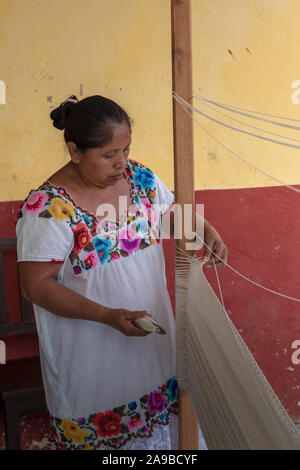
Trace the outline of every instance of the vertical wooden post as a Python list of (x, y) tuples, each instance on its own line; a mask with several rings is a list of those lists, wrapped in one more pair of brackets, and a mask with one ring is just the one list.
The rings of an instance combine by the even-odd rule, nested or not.
[[(192, 69), (191, 4), (190, 0), (171, 0), (172, 44), (172, 71), (173, 91), (190, 103), (192, 99)], [(173, 123), (174, 157), (175, 195), (176, 202), (181, 205), (183, 214), (184, 204), (192, 204), (193, 208), (193, 221), (194, 219), (194, 167), (193, 144), (193, 122), (191, 118), (178, 103), (173, 100)], [(179, 449), (191, 450), (198, 449), (198, 425), (188, 392), (184, 390), (179, 390)], [(176, 242), (177, 246), (184, 250), (186, 241), (184, 236)]]

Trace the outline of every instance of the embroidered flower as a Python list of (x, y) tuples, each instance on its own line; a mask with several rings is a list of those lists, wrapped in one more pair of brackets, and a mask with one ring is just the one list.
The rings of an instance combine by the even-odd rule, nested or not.
[(130, 431), (133, 431), (145, 425), (144, 421), (141, 419), (139, 414), (136, 414), (128, 419), (127, 424)]
[(135, 184), (136, 184), (142, 188), (142, 189), (149, 188), (153, 187), (154, 183), (154, 174), (148, 169), (144, 167), (135, 166), (135, 170), (134, 179)]
[(74, 234), (74, 245), (73, 249), (76, 254), (80, 253), (83, 248), (87, 246), (91, 238), (88, 230), (85, 224), (81, 222), (79, 223), (78, 223), (76, 227), (72, 230)]
[(95, 250), (91, 252), (87, 254), (87, 255), (84, 259), (86, 269), (93, 268), (95, 268), (98, 264), (99, 266), (99, 260), (97, 254), (97, 250), (96, 252)]
[(46, 207), (45, 205), (49, 198), (46, 192), (38, 191), (32, 194), (24, 205), (24, 211), (29, 214), (36, 215), (43, 211)]
[(85, 418), (83, 417), (79, 418), (77, 418), (76, 421), (79, 425), (81, 425), (85, 423)]
[(144, 207), (151, 208), (151, 204), (148, 198), (140, 198), (140, 205), (141, 203)]
[(79, 267), (81, 266), (75, 265), (77, 266), (73, 266), (73, 271), (75, 275), (79, 275), (82, 271), (83, 270)]
[(178, 387), (177, 380), (174, 378), (172, 378), (168, 386), (168, 390), (170, 395), (170, 400), (173, 401), (177, 400), (177, 391)]
[(89, 225), (91, 222), (91, 220), (89, 216), (85, 213), (83, 215), (84, 223), (85, 221), (86, 225)]
[[(81, 450), (88, 450), (90, 445), (94, 449), (100, 448), (103, 444), (114, 449), (120, 449), (122, 446), (133, 438), (141, 437), (146, 438), (152, 435), (154, 425), (157, 424), (167, 425), (170, 413), (178, 414), (178, 403), (171, 401), (170, 391), (174, 390), (176, 379), (174, 376), (152, 393), (143, 395), (140, 399), (107, 411), (74, 420), (63, 420), (50, 416), (55, 432), (53, 439), (58, 450), (62, 444), (66, 450), (76, 449)], [(82, 430), (86, 431), (87, 435), (86, 439), (77, 443), (73, 440), (69, 439), (68, 430), (72, 434), (76, 434), (76, 424)], [(75, 429), (73, 426), (75, 421)]]
[(65, 200), (58, 197), (55, 197), (51, 199), (51, 204), (48, 209), (49, 213), (51, 214), (54, 219), (59, 219), (57, 220), (63, 221), (71, 217), (75, 217), (75, 209), (73, 205), (68, 201)]
[(135, 400), (134, 402), (129, 403), (128, 405), (129, 409), (133, 410), (137, 408), (137, 404)]
[(83, 449), (84, 450), (93, 450), (93, 448), (88, 444), (87, 443)]
[(139, 250), (139, 245), (140, 247), (141, 240), (137, 235), (135, 231), (133, 230), (128, 226), (127, 226), (123, 228), (118, 232), (118, 239), (120, 243), (121, 249), (123, 249), (127, 254), (131, 254)]
[(149, 405), (149, 410), (150, 414), (160, 413), (165, 409), (165, 405), (166, 401), (163, 395), (160, 391), (156, 390), (152, 392), (151, 392), (149, 396), (147, 402), (148, 407)]
[(112, 260), (115, 260), (120, 259), (120, 254), (119, 256), (118, 252), (113, 252), (111, 256)]
[(60, 426), (64, 432), (64, 436), (65, 436), (67, 440), (72, 440), (77, 443), (84, 443), (85, 439), (88, 434), (85, 430), (80, 428), (77, 423), (72, 420), (68, 419), (63, 419)]
[(138, 233), (140, 238), (145, 238), (149, 237), (149, 226), (146, 220), (144, 219), (140, 219), (137, 224), (136, 229)]
[(95, 420), (94, 418), (93, 425), (97, 428), (96, 433), (103, 437), (118, 436), (120, 428), (121, 416), (117, 415), (110, 410), (105, 413), (101, 413), (97, 414)]
[(99, 258), (101, 264), (103, 265), (109, 259), (110, 253), (109, 251), (112, 245), (111, 241), (109, 239), (96, 237), (93, 241)]
[(166, 424), (167, 424), (168, 416), (166, 412), (165, 412), (161, 415), (160, 419), (161, 417), (161, 422), (165, 423)]

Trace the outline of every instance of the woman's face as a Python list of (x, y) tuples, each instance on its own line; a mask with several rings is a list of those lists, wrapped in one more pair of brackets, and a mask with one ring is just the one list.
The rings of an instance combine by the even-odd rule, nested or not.
[[(126, 165), (130, 150), (131, 138), (131, 133), (127, 123), (126, 122), (116, 125), (112, 139), (110, 143), (102, 147), (90, 149), (83, 154), (75, 152), (70, 152), (73, 163), (77, 164), (77, 169), (82, 179), (88, 184), (92, 186), (105, 187), (115, 184), (118, 181), (123, 178)], [(68, 144), (74, 144), (69, 142)]]

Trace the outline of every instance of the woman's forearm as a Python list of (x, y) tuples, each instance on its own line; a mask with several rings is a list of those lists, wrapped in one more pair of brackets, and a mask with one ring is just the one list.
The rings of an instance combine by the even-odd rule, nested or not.
[(82, 319), (106, 323), (108, 312), (113, 310), (102, 305), (90, 300), (68, 288), (60, 284), (54, 279), (42, 279), (35, 288), (25, 294), (27, 299), (31, 302), (59, 316), (77, 319)]

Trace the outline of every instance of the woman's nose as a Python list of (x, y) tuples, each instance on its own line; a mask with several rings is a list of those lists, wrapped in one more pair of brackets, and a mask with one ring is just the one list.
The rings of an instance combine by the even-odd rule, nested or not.
[(114, 163), (116, 168), (125, 168), (127, 159), (127, 157), (123, 152), (119, 152), (117, 155)]

